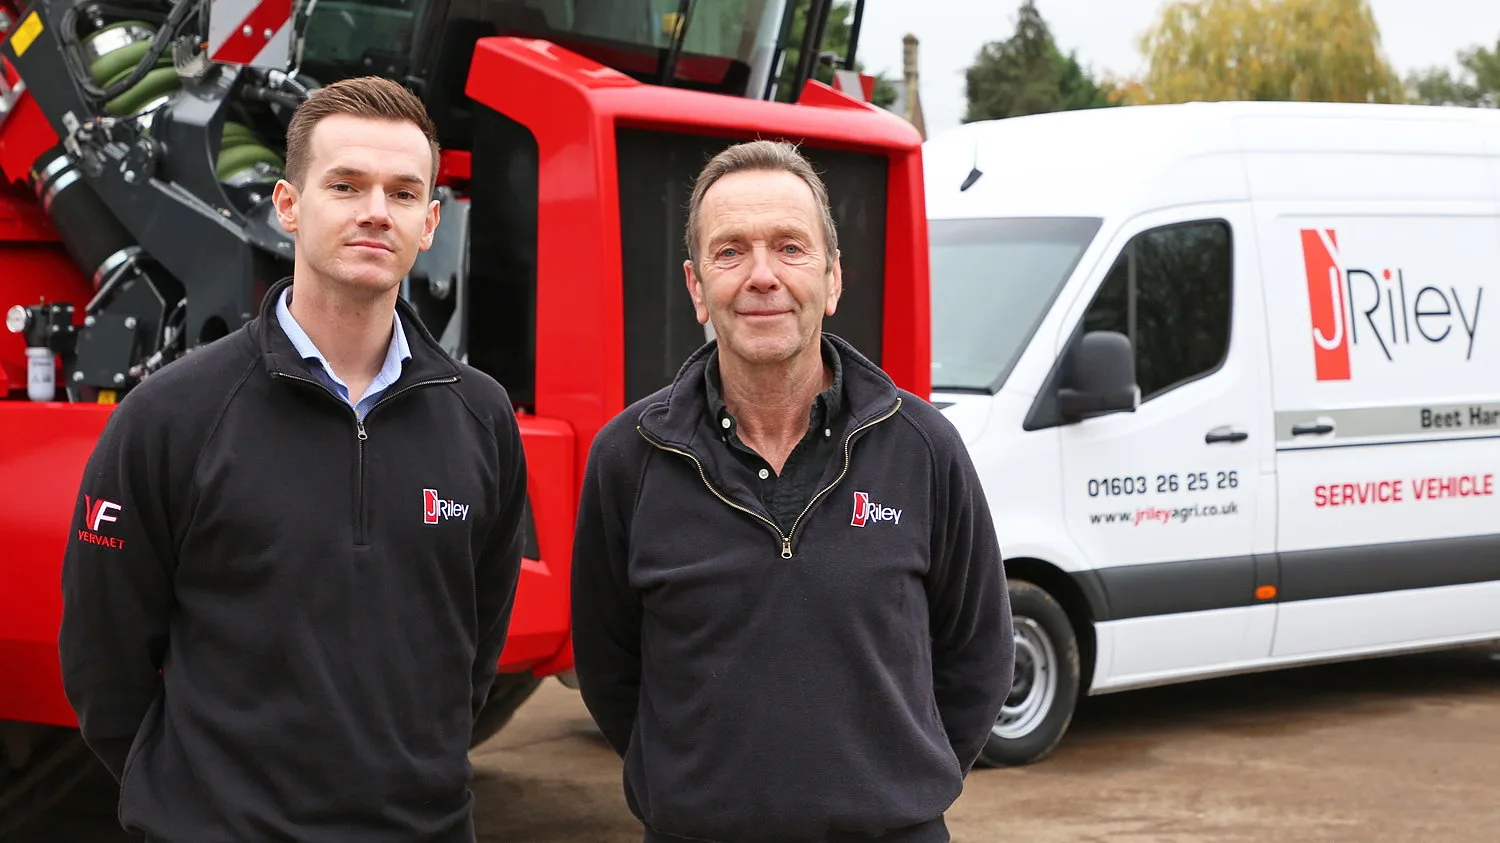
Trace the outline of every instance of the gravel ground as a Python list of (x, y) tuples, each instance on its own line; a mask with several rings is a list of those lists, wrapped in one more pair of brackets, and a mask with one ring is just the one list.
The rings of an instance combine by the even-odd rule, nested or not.
[[(1500, 646), (1246, 676), (1086, 699), (1065, 742), (1049, 760), (1024, 769), (976, 770), (948, 817), (955, 843), (991, 843), (1002, 840), (1131, 843), (1298, 841), (1493, 843), (1500, 831)], [(480, 843), (639, 843), (640, 832), (621, 797), (618, 761), (597, 736), (576, 693), (550, 681), (522, 709), (509, 729), (474, 752)], [(109, 789), (96, 781), (14, 839), (30, 843), (115, 843), (131, 840), (114, 829)]]

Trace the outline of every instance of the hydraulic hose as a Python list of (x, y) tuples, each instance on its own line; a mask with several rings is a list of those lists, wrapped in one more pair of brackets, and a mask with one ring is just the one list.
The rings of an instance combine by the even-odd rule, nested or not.
[(157, 32), (144, 56), (126, 76), (101, 88), (95, 84), (89, 71), (82, 67), (78, 56), (79, 46), (76, 36), (77, 7), (70, 8), (65, 12), (60, 29), (65, 45), (63, 52), (64, 61), (86, 95), (95, 100), (106, 101), (115, 99), (141, 82), (153, 71), (194, 8), (195, 0), (176, 0), (166, 19)]

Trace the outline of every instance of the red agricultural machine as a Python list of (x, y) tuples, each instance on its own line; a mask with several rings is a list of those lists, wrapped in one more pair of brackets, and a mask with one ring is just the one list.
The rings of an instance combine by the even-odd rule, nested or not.
[[(833, 0), (296, 0), (0, 0), (0, 311), (8, 311), (0, 352), (0, 835), (58, 797), (94, 765), (62, 690), (56, 641), (60, 615), (60, 567), (82, 468), (109, 413), (142, 379), (246, 323), (269, 285), (290, 273), (293, 244), (271, 213), (270, 192), (281, 172), (285, 126), (297, 104), (319, 86), (347, 76), (377, 74), (400, 80), (422, 96), (440, 129), (442, 222), (432, 249), (421, 256), (401, 289), (448, 351), (500, 379), (517, 403), (531, 472), (529, 538), (517, 602), (492, 699), (475, 734), (476, 743), (497, 732), (544, 678), (569, 672), (569, 561), (579, 479), (594, 433), (629, 402), (663, 385), (704, 337), (681, 282), (682, 233), (693, 177), (711, 155), (731, 142), (767, 136), (797, 141), (828, 182), (841, 239), (846, 296), (830, 325), (919, 395), (929, 384), (926, 231), (918, 133), (898, 117), (810, 79), (820, 62), (850, 69), (854, 56), (831, 57), (820, 49)], [(852, 8), (854, 45), (863, 3)]]

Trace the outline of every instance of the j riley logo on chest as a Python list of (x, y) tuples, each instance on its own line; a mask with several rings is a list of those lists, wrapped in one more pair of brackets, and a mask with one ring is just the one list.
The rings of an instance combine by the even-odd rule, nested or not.
[(437, 490), (433, 489), (423, 489), (424, 503), (424, 524), (437, 524), (441, 521), (453, 518), (460, 520), (466, 520), (470, 509), (470, 505), (458, 503), (452, 500), (441, 498)]
[(889, 507), (872, 501), (867, 492), (855, 491), (854, 496), (854, 506), (851, 526), (863, 527), (869, 522), (888, 522), (899, 524), (902, 514), (902, 510)]

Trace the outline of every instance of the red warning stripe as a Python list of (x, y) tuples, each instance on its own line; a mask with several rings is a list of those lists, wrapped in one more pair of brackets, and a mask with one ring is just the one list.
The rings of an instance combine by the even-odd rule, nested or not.
[(292, 0), (262, 0), (233, 31), (225, 41), (210, 57), (213, 61), (240, 64), (250, 64), (266, 46), (269, 40), (265, 36), (265, 30), (278, 31), (290, 20), (292, 12)]

